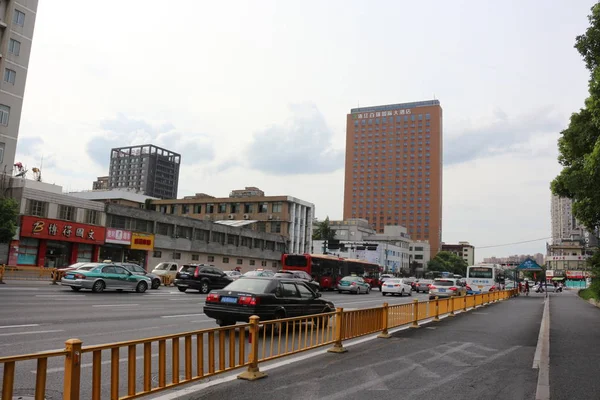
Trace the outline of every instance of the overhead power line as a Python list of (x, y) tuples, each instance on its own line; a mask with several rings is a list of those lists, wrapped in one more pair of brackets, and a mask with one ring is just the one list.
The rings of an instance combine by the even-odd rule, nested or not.
[(500, 247), (520, 244), (533, 242), (551, 239), (553, 237), (544, 237), (546, 238), (541, 238), (537, 239), (529, 240), (522, 241), (510, 243), (495, 245), (486, 246), (476, 247), (476, 249), (480, 249), (489, 248)]

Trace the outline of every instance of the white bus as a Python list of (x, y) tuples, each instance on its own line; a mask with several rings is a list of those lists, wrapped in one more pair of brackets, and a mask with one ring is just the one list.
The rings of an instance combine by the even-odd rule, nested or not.
[(491, 292), (498, 289), (496, 285), (496, 280), (498, 272), (498, 267), (494, 264), (481, 264), (479, 265), (467, 266), (466, 283), (468, 287), (473, 294)]

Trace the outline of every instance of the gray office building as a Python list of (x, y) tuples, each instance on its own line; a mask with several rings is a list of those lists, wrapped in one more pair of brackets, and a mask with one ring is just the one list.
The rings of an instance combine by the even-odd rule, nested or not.
[(2, 0), (0, 4), (0, 68), (3, 78), (0, 82), (0, 173), (12, 174), (14, 164), (27, 75), (37, 10), (38, 0)]
[(109, 176), (109, 188), (134, 190), (148, 196), (164, 199), (172, 199), (177, 198), (177, 194), (181, 155), (151, 144), (116, 148), (111, 149)]

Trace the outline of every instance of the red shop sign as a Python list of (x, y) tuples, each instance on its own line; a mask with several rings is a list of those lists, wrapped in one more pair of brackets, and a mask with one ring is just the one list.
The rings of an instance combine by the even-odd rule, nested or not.
[(68, 221), (40, 218), (32, 216), (22, 216), (20, 231), (20, 236), (62, 241), (93, 244), (104, 244), (105, 236), (106, 232), (104, 227), (84, 224)]

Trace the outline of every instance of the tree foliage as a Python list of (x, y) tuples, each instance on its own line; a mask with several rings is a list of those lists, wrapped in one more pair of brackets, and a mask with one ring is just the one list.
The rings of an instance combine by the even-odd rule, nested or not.
[(445, 251), (440, 251), (434, 258), (428, 262), (428, 271), (450, 272), (458, 275), (465, 276), (466, 274), (467, 262), (458, 256), (453, 253)]
[(12, 240), (16, 233), (17, 223), (17, 218), (19, 213), (17, 201), (11, 198), (0, 198), (0, 243), (8, 243)]
[(335, 237), (335, 231), (330, 226), (329, 216), (324, 221), (320, 222), (317, 227), (313, 233), (313, 240), (333, 240)]
[(559, 154), (558, 161), (564, 168), (551, 184), (553, 194), (573, 199), (573, 215), (593, 233), (600, 224), (600, 168), (600, 3), (592, 7), (592, 13), (589, 17), (590, 26), (583, 35), (577, 36), (575, 47), (582, 57), (590, 73), (589, 88), (589, 96), (585, 102), (585, 107), (571, 116), (569, 126), (562, 132), (558, 142)]

